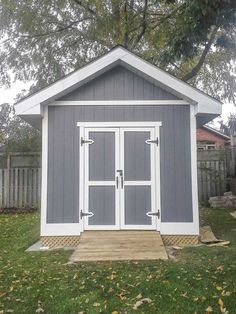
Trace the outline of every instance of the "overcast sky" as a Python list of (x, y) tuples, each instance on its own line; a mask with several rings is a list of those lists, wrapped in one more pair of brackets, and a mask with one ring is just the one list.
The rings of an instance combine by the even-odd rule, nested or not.
[[(0, 104), (8, 102), (7, 103), (13, 104), (14, 100), (14, 99), (18, 93), (19, 93), (24, 89), (28, 89), (30, 85), (30, 83), (27, 84), (19, 81), (20, 82), (17, 82), (13, 83), (10, 89), (3, 88), (0, 88)], [(224, 121), (226, 121), (229, 114), (231, 112), (236, 114), (236, 107), (232, 104), (231, 104), (227, 103), (229, 104), (224, 104), (222, 110), (222, 117)], [(216, 118), (214, 122), (215, 127), (219, 127), (219, 123), (217, 123), (217, 120), (219, 120), (219, 118)]]

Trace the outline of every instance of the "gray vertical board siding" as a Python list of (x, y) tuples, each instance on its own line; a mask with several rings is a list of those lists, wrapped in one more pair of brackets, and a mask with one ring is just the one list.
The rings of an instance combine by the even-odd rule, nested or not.
[(79, 221), (79, 152), (79, 128), (73, 127), (74, 123), (74, 112), (73, 108), (68, 108), (62, 107), (58, 108), (50, 107), (49, 112), (49, 124), (48, 131), (49, 135), (48, 142), (48, 188), (47, 201), (48, 205), (47, 216), (47, 223), (71, 223)]
[(115, 225), (115, 186), (90, 186), (89, 189), (89, 211), (94, 213), (93, 217), (89, 218), (89, 225)]
[[(49, 107), (49, 136), (48, 183), (48, 222), (78, 222), (79, 216), (79, 130), (76, 126), (77, 122), (94, 121), (102, 122), (119, 121), (162, 121), (162, 125), (160, 129), (160, 160), (161, 182), (161, 200), (162, 222), (193, 222), (192, 203), (191, 162), (190, 127), (190, 109), (188, 105), (164, 106), (147, 106), (57, 106)], [(73, 134), (71, 141), (67, 144), (69, 134)], [(69, 167), (70, 162), (74, 167)]]
[(132, 131), (125, 131), (124, 134), (124, 177), (125, 181), (134, 181), (138, 180), (142, 181), (151, 179), (150, 154), (150, 145), (145, 143), (146, 140), (150, 139), (150, 132)]
[(89, 181), (111, 181), (115, 180), (115, 134), (114, 132), (101, 132), (95, 131), (97, 132), (89, 132), (89, 138), (95, 142), (89, 146)]
[(91, 81), (62, 97), (58, 100), (70, 101), (89, 100), (154, 100), (167, 100), (165, 99), (172, 100), (179, 99), (174, 95), (170, 93), (159, 87), (158, 87), (134, 73), (121, 66), (118, 66), (114, 68), (101, 75), (97, 78)]
[(125, 186), (125, 224), (132, 225), (150, 225), (151, 223), (151, 218), (146, 215), (147, 212), (151, 210), (151, 187), (149, 186)]

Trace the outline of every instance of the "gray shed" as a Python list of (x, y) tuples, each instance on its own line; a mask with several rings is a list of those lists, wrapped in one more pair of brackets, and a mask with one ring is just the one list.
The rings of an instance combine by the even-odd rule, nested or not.
[(165, 243), (196, 243), (199, 232), (196, 150), (196, 125), (201, 125), (221, 114), (221, 103), (209, 96), (147, 62), (122, 47), (118, 46), (106, 54), (62, 79), (23, 100), (16, 105), (16, 113), (37, 128), (42, 128), (42, 188), (41, 211), (41, 236), (45, 244), (49, 245), (56, 242), (67, 244), (76, 243), (83, 230), (157, 230), (162, 236)]

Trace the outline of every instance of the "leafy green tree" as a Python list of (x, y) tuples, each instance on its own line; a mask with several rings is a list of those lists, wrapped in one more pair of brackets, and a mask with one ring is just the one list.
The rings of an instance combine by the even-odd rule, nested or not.
[(203, 89), (212, 95), (222, 100), (235, 101), (235, 73), (236, 46), (235, 41), (236, 4), (235, 0), (139, 0), (49, 0), (42, 1), (34, 0), (1, 0), (0, 15), (0, 34), (1, 38), (0, 61), (0, 76), (3, 84), (8, 84), (10, 79), (8, 73), (9, 68), (14, 72), (16, 80), (33, 80), (37, 83), (29, 91), (36, 90), (60, 78), (72, 70), (76, 69), (92, 59), (107, 51), (115, 45), (120, 44), (155, 64), (184, 80)]
[(20, 118), (15, 115), (14, 108), (8, 104), (5, 103), (0, 106), (0, 143), (5, 146), (6, 153), (14, 151), (23, 152), (41, 151), (41, 136), (39, 131), (35, 129), (25, 122)]

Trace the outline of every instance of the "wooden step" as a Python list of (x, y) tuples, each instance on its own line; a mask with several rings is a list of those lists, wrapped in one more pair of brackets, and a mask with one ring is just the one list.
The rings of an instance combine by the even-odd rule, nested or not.
[(163, 242), (159, 233), (155, 231), (85, 231), (82, 235), (78, 246), (69, 260), (73, 262), (96, 261), (108, 261), (131, 260), (147, 260), (168, 259)]

